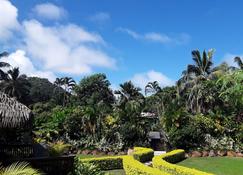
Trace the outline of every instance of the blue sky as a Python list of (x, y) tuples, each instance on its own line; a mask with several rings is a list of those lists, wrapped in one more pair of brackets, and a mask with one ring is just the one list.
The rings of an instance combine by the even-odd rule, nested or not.
[(22, 67), (21, 71), (30, 76), (48, 77), (52, 81), (58, 76), (73, 76), (77, 82), (84, 76), (94, 73), (105, 72), (113, 87), (117, 87), (121, 83), (131, 79), (137, 86), (143, 86), (149, 81), (158, 80), (162, 86), (173, 84), (180, 76), (187, 64), (192, 63), (191, 50), (196, 49), (201, 50), (215, 48), (214, 62), (216, 66), (223, 61), (233, 64), (232, 58), (236, 55), (243, 56), (243, 15), (242, 11), (243, 1), (239, 0), (232, 1), (208, 0), (201, 1), (189, 0), (155, 0), (151, 1), (145, 0), (125, 0), (119, 1), (101, 0), (54, 0), (50, 1), (36, 0), (0, 0), (0, 42), (1, 50), (6, 50), (11, 53), (10, 57), (3, 59), (15, 66)]

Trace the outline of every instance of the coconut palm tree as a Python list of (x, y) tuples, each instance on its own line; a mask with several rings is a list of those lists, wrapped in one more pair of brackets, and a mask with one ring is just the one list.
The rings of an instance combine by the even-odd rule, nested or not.
[(27, 96), (29, 92), (30, 84), (27, 79), (27, 76), (23, 74), (20, 74), (19, 68), (14, 68), (7, 71), (7, 75), (0, 84), (1, 86), (0, 85), (1, 90), (11, 97), (15, 97), (16, 99), (21, 101), (23, 100), (25, 96)]
[(237, 64), (242, 71), (243, 69), (243, 62), (240, 57), (235, 57), (234, 60)]
[(156, 81), (152, 81), (154, 82), (149, 82), (145, 87), (145, 95), (149, 94), (147, 93), (152, 93), (152, 94), (160, 92), (162, 90), (161, 87), (160, 87), (158, 82)]

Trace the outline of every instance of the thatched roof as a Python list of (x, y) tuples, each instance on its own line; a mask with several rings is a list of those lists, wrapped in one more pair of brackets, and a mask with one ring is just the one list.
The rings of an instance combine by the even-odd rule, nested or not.
[(30, 120), (31, 116), (31, 110), (27, 107), (19, 102), (13, 98), (8, 97), (7, 95), (2, 92), (0, 92), (0, 128), (13, 128), (17, 127), (22, 126), (28, 121)]

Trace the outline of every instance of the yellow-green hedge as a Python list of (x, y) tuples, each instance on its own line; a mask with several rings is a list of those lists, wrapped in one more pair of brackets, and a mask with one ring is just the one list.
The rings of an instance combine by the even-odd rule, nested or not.
[(134, 151), (133, 155), (134, 159), (138, 160), (140, 162), (144, 162), (151, 161), (154, 156), (154, 150), (149, 148), (139, 147), (134, 147)]
[(165, 173), (161, 171), (158, 169), (147, 166), (140, 162), (136, 160), (131, 156), (124, 156), (123, 159), (123, 168), (126, 174), (127, 175), (170, 175), (167, 173)]
[(108, 156), (106, 157), (91, 158), (87, 158), (83, 159), (78, 158), (77, 163), (80, 162), (86, 163), (90, 163), (95, 165), (102, 170), (107, 170), (118, 169), (122, 169), (123, 167), (122, 160), (124, 156)]
[(168, 153), (160, 155), (161, 156), (154, 156), (153, 160), (152, 158), (153, 166), (154, 168), (158, 168), (160, 170), (164, 172), (167, 172), (172, 175), (212, 175), (214, 174), (204, 172), (194, 169), (181, 166), (174, 164), (171, 163), (176, 163), (184, 159), (185, 159), (185, 151), (183, 150), (175, 150)]

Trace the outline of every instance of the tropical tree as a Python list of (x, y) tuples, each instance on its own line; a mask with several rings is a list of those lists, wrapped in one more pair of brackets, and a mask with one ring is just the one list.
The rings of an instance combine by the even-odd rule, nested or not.
[(69, 97), (76, 84), (74, 80), (70, 77), (65, 77), (61, 78), (56, 78), (55, 82), (53, 83), (57, 86), (54, 91), (55, 93), (57, 88), (59, 92), (62, 87), (64, 89), (63, 100), (63, 106), (65, 106), (67, 104), (68, 100)]
[(153, 94), (156, 93), (160, 92), (162, 89), (159, 85), (160, 84), (156, 81), (152, 81), (154, 82), (149, 82), (145, 87), (145, 95), (147, 95), (149, 93)]
[(101, 102), (110, 107), (111, 107), (114, 102), (114, 96), (112, 91), (109, 86), (110, 86), (110, 83), (105, 74), (93, 74), (95, 75), (88, 76), (82, 79), (79, 84), (75, 87), (75, 93), (77, 96), (77, 101), (79, 105), (85, 105), (83, 106), (89, 105), (93, 106), (94, 105), (101, 103)]
[(30, 84), (27, 79), (27, 76), (23, 74), (20, 74), (19, 68), (14, 68), (7, 71), (7, 75), (0, 84), (1, 85), (0, 89), (11, 97), (15, 97), (18, 100), (22, 102), (25, 101), (25, 100), (29, 93)]
[(129, 81), (122, 84), (120, 84), (120, 89), (115, 91), (115, 94), (118, 95), (118, 99), (117, 103), (118, 103), (115, 108), (115, 113), (117, 114), (119, 123), (119, 130), (124, 140), (125, 146), (132, 145), (133, 145), (137, 142), (141, 141), (141, 137), (146, 137), (147, 129), (145, 120), (141, 118), (141, 113), (144, 108), (145, 100), (140, 88), (139, 87), (135, 87), (131, 81)]
[[(201, 109), (199, 103), (196, 103), (196, 107), (194, 104), (196, 98), (197, 100), (200, 95), (202, 86), (202, 82), (208, 80), (213, 77), (212, 74), (213, 70), (212, 65), (213, 65), (212, 58), (214, 51), (215, 50), (211, 49), (207, 52), (204, 50), (201, 56), (200, 52), (197, 50), (193, 50), (192, 53), (192, 58), (194, 62), (194, 64), (190, 64), (187, 66), (187, 70), (182, 72), (182, 78), (178, 80), (177, 85), (178, 97), (187, 99), (186, 102), (187, 106), (192, 112), (196, 110), (198, 113)], [(216, 71), (215, 69), (215, 74), (213, 75), (216, 75)]]
[(235, 57), (234, 60), (237, 64), (242, 71), (243, 69), (243, 62), (240, 57)]
[[(0, 62), (0, 81), (6, 78), (7, 74), (2, 70), (2, 68), (9, 67), (10, 67), (10, 64), (5, 62)], [(9, 55), (7, 52), (3, 52), (1, 53), (0, 54), (0, 58), (3, 57), (5, 57)]]
[(118, 94), (118, 103), (119, 105), (123, 105), (130, 101), (134, 100), (138, 100), (140, 101), (144, 99), (144, 98), (140, 91), (141, 91), (141, 88), (137, 87), (135, 87), (131, 81), (127, 81), (129, 82), (126, 82), (122, 84), (120, 84), (120, 90), (117, 90), (114, 92), (117, 96)]

